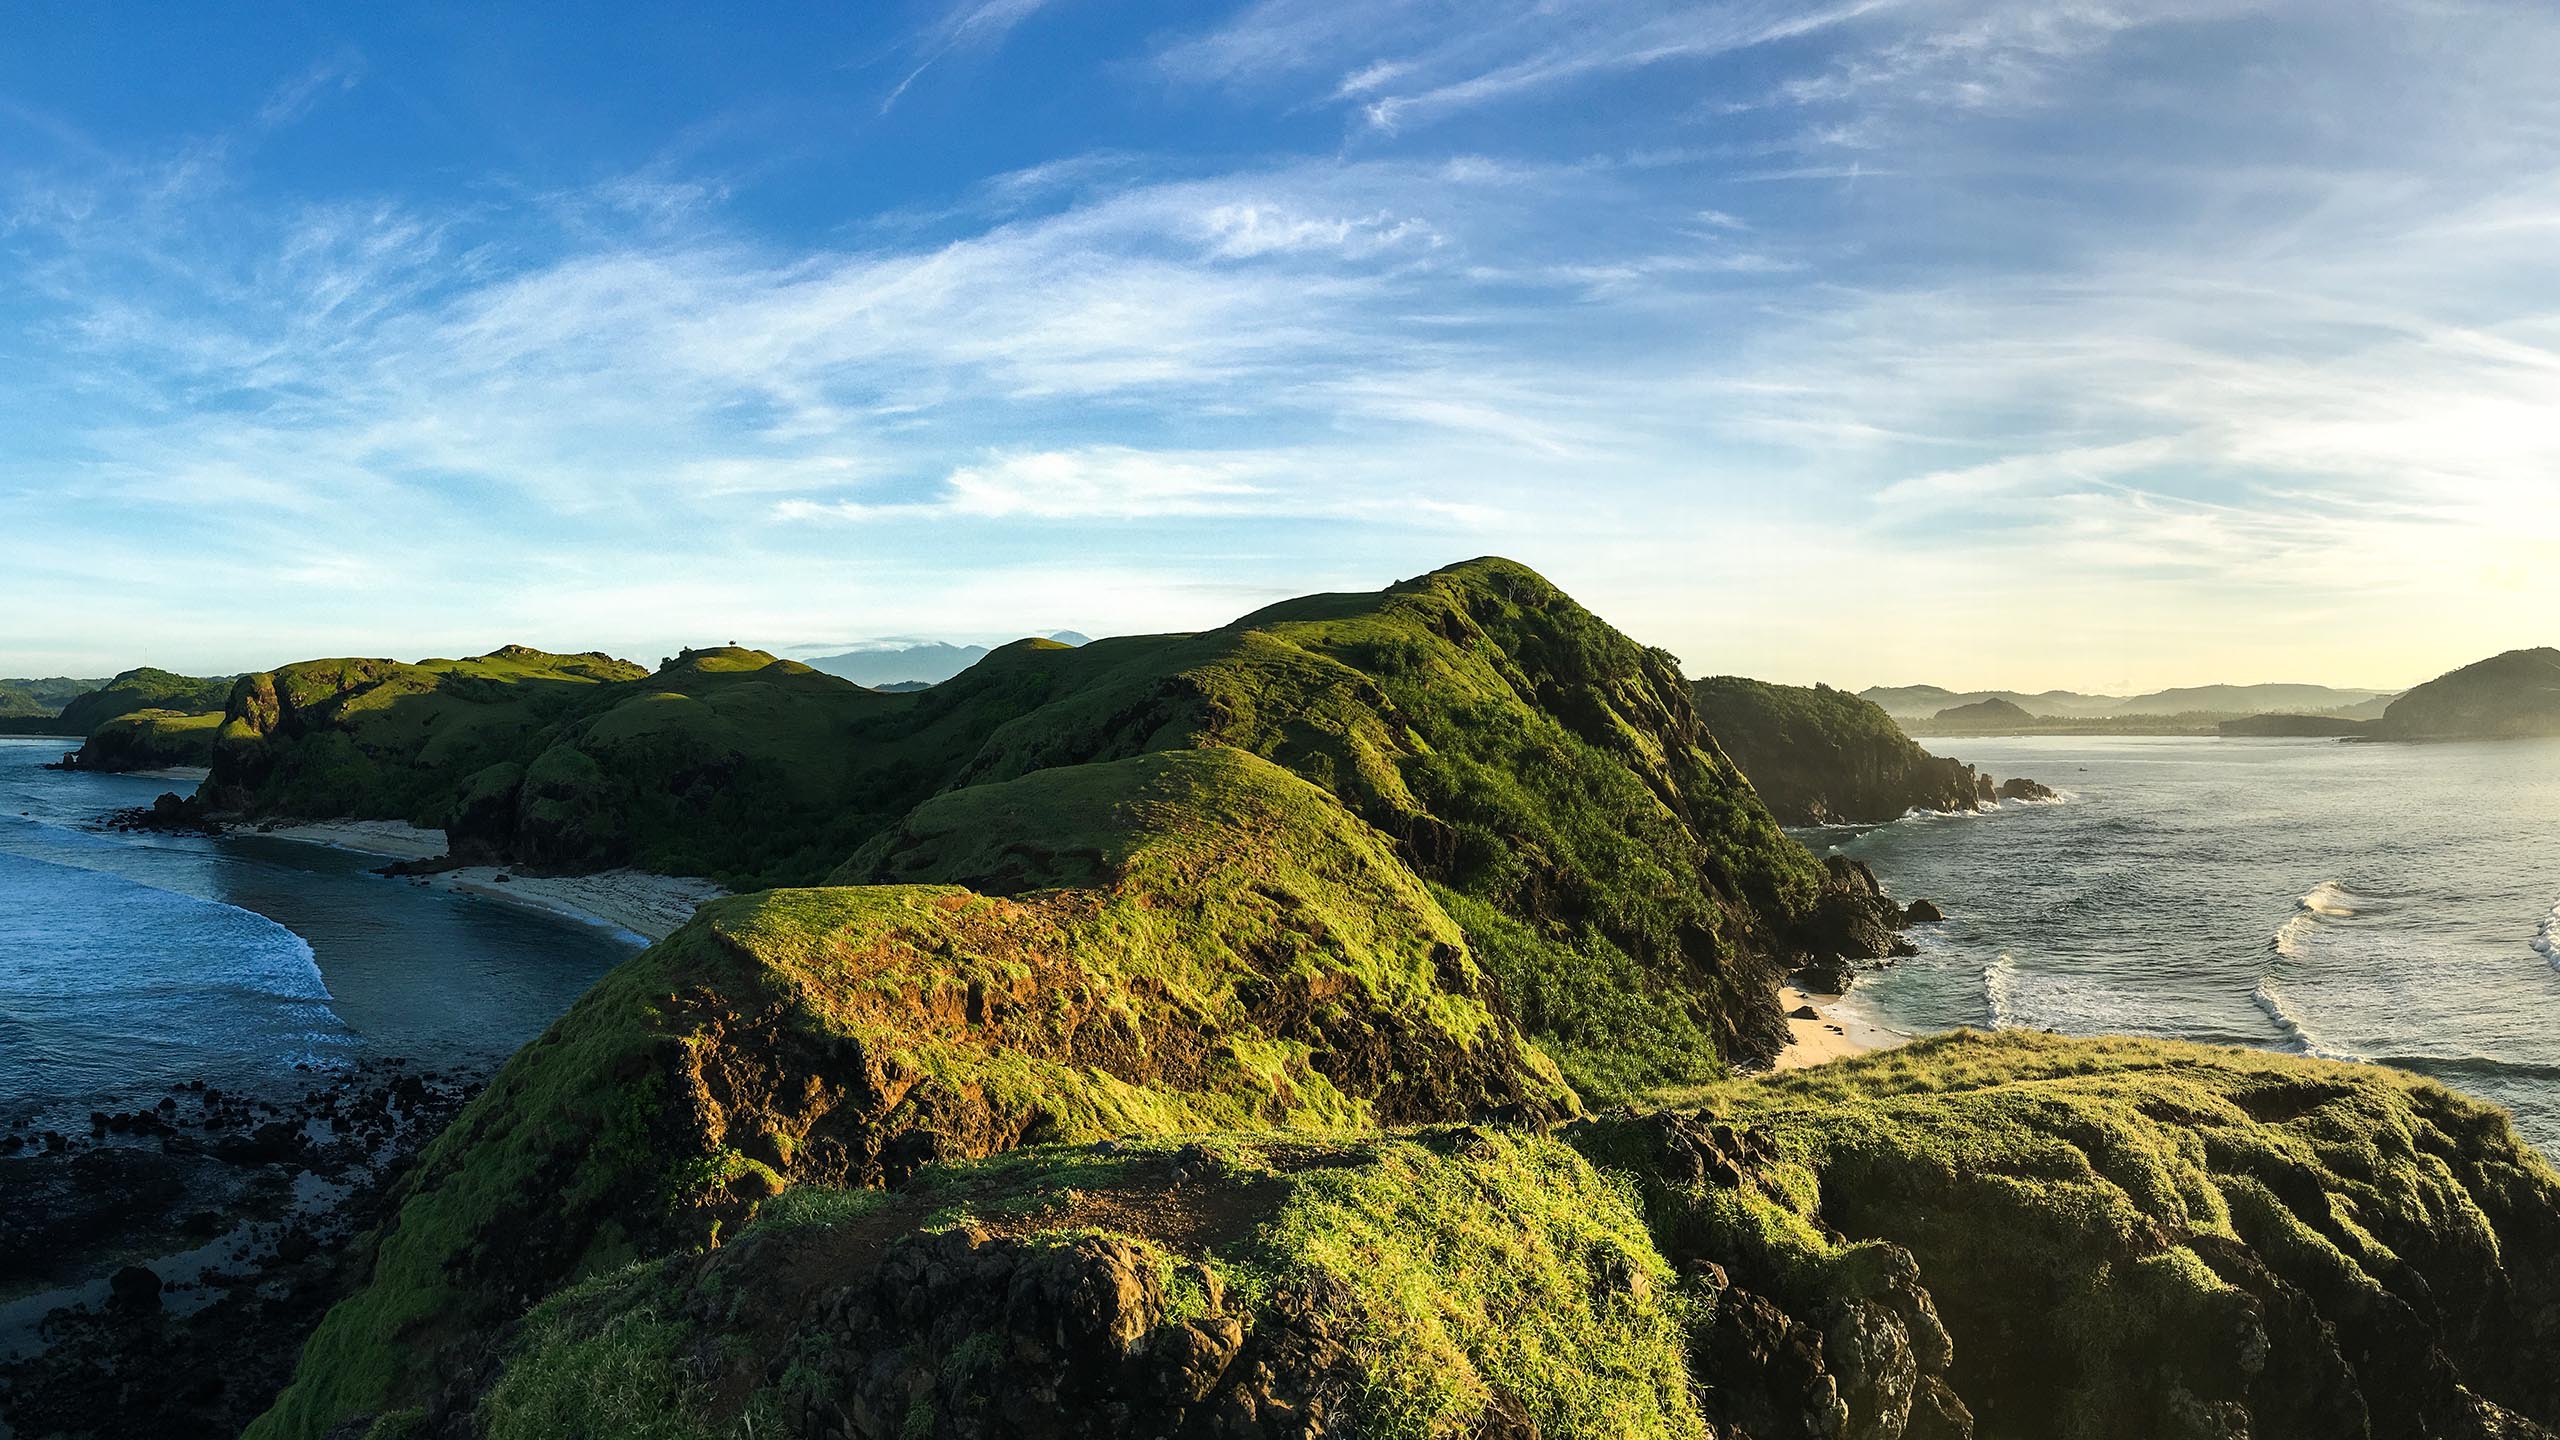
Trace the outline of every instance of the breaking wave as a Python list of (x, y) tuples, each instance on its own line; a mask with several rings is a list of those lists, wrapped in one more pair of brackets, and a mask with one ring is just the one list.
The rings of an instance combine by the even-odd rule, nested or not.
[(2530, 943), (2535, 951), (2543, 956), (2556, 969), (2560, 969), (2560, 902), (2555, 904), (2540, 925), (2536, 935)]
[(2253, 990), (2252, 1001), (2267, 1016), (2291, 1049), (2298, 1053), (2331, 1060), (2360, 1061), (2368, 1058), (2353, 1051), (2324, 1044), (2287, 1000), (2272, 979), (2262, 978)]

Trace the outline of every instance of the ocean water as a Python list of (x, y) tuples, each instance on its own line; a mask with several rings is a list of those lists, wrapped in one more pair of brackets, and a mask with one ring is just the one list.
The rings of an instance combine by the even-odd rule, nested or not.
[(1913, 930), (1922, 954), (1860, 981), (1849, 1002), (1863, 1016), (1906, 1031), (2008, 1026), (2202, 1040), (2408, 1067), (2505, 1106), (2544, 1153), (2560, 1157), (2560, 811), (2560, 741), (2403, 746), (2284, 740), (2031, 737), (1931, 744), (1998, 775), (2030, 775), (2066, 793), (2064, 804), (2008, 806), (1976, 816), (1918, 816), (1870, 830), (1806, 832), (1808, 843), (1867, 861), (1896, 897), (1939, 900), (1951, 921)]
[(327, 1070), (359, 1056), (405, 1056), (427, 1068), (492, 1067), (560, 1014), (599, 974), (633, 952), (629, 938), (605, 929), (370, 874), (378, 858), (271, 838), (120, 834), (95, 828), (99, 816), (188, 785), (168, 778), (46, 772), (64, 743), (0, 738), (0, 1120), (85, 1130), (88, 1111), (151, 1102), (165, 1085), (198, 1078), (225, 1089), (299, 1088), (296, 1064)]

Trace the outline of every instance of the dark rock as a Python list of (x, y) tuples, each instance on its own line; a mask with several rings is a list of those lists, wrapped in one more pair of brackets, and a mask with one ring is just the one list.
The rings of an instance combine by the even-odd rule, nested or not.
[(164, 1283), (156, 1272), (144, 1266), (128, 1265), (116, 1271), (109, 1281), (110, 1305), (123, 1310), (142, 1310), (159, 1308)]
[(1926, 899), (1913, 900), (1904, 910), (1904, 921), (1910, 924), (1929, 924), (1942, 923), (1946, 918), (1941, 908), (1935, 903)]
[(1821, 1018), (1820, 1013), (1809, 1005), (1805, 1005), (1788, 1012), (1789, 1019), (1817, 1020)]
[(2056, 798), (2056, 792), (2039, 782), (2023, 777), (2012, 777), (2001, 784), (1997, 793), (2002, 800), (2036, 801), (2050, 801)]

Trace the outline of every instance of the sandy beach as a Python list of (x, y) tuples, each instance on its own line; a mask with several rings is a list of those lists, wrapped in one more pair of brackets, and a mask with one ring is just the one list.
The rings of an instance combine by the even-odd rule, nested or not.
[[(1792, 986), (1781, 986), (1780, 1004), (1789, 1017), (1791, 1039), (1772, 1064), (1775, 1071), (1801, 1069), (1905, 1044), (1912, 1037), (1876, 1024), (1840, 1014), (1834, 1008), (1842, 997), (1811, 992)], [(1799, 1010), (1813, 1010), (1811, 1017), (1799, 1016)]]
[[(532, 877), (499, 866), (471, 866), (409, 878), (409, 883), (477, 895), (619, 930), (648, 941), (661, 940), (688, 921), (698, 905), (729, 893), (708, 879), (664, 876), (625, 868), (579, 876)], [(344, 821), (267, 826), (253, 833), (306, 843), (321, 844), (397, 860), (433, 859), (447, 853), (444, 833), (395, 821)]]

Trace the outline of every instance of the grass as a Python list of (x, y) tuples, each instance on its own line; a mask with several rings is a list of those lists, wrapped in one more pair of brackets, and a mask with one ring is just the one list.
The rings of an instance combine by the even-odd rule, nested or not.
[(1276, 1275), (1319, 1269), (1348, 1288), (1357, 1322), (1353, 1346), (1365, 1378), (1363, 1434), (1417, 1439), (1468, 1433), (1499, 1396), (1547, 1436), (1702, 1437), (1682, 1348), (1685, 1311), (1669, 1268), (1650, 1243), (1630, 1185), (1597, 1172), (1572, 1151), (1552, 1141), (1494, 1133), (1451, 1153), (1407, 1142), (1377, 1146), (1365, 1165), (1305, 1171), (1275, 1221), (1254, 1243), (1254, 1261)]
[[(1703, 1437), (1683, 1351), (1686, 1305), (1649, 1242), (1632, 1192), (1557, 1142), (1529, 1136), (1425, 1136), (1345, 1142), (1214, 1137), (1218, 1167), (1189, 1183), (1196, 1205), (1244, 1205), (1250, 1217), (1203, 1249), (1127, 1217), (1117, 1229), (1093, 1229), (1085, 1198), (1147, 1191), (1188, 1140), (1139, 1141), (1112, 1152), (1047, 1149), (929, 1170), (894, 1200), (826, 1192), (780, 1207), (721, 1258), (633, 1268), (563, 1293), (531, 1314), (480, 1414), (492, 1440), (632, 1434), (690, 1438), (737, 1433), (745, 1416), (778, 1413), (783, 1394), (810, 1378), (765, 1381), (775, 1354), (790, 1357), (825, 1333), (806, 1306), (880, 1262), (900, 1237), (1001, 1216), (1010, 1242), (1032, 1251), (1096, 1235), (1131, 1243), (1155, 1268), (1162, 1330), (1211, 1311), (1211, 1282), (1229, 1310), (1254, 1323), (1287, 1287), (1323, 1284), (1358, 1383), (1356, 1433), (1393, 1440), (1467, 1435), (1497, 1405), (1552, 1437)], [(915, 1399), (914, 1434), (933, 1436), (944, 1413), (975, 1414), (1010, 1381), (1003, 1334), (976, 1330), (940, 1356), (935, 1393)], [(727, 1358), (745, 1384), (712, 1385), (685, 1375), (696, 1337), (659, 1317), (708, 1310), (726, 1314), (728, 1328), (767, 1337)], [(848, 1252), (834, 1231), (865, 1224), (879, 1237)], [(834, 1267), (811, 1285), (810, 1265)]]

